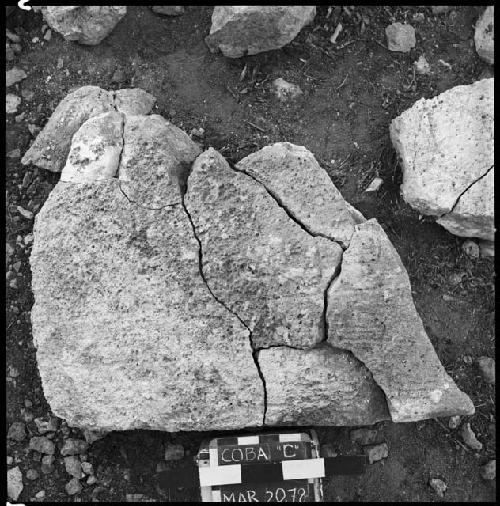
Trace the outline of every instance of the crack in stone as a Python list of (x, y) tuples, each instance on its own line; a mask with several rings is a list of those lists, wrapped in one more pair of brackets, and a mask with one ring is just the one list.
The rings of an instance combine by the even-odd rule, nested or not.
[(277, 203), (279, 207), (283, 209), (290, 219), (295, 223), (303, 230), (308, 234), (313, 237), (321, 237), (331, 241), (338, 244), (343, 250), (347, 250), (347, 245), (341, 241), (337, 239), (328, 236), (320, 232), (313, 232), (303, 223), (289, 210), (276, 193), (269, 189), (268, 189), (266, 185), (260, 181), (254, 176), (241, 169), (239, 169), (232, 163), (228, 162), (229, 166), (235, 171), (245, 175), (249, 177), (257, 183), (264, 188), (268, 195)]
[(474, 180), (471, 184), (467, 186), (467, 188), (460, 193), (456, 199), (455, 202), (452, 207), (449, 211), (437, 217), (436, 219), (440, 219), (447, 215), (452, 213), (462, 197), (462, 196), (470, 190), (470, 188), (480, 181), (482, 179), (487, 176), (490, 171), (494, 169), (494, 165), (492, 165), (486, 172)]

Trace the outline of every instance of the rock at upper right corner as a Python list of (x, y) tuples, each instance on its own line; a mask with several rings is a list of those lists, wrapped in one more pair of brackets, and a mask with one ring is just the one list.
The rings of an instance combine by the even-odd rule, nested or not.
[(386, 32), (388, 47), (389, 51), (408, 52), (416, 46), (415, 29), (410, 25), (397, 22), (386, 27), (385, 32)]
[(463, 237), (476, 237), (491, 242), (494, 238), (494, 77), (466, 85), (457, 86), (429, 100), (421, 99), (391, 122), (390, 134), (393, 145), (401, 160), (403, 173), (402, 194), (405, 201), (421, 213), (436, 216), (438, 223), (454, 234)]
[(474, 37), (475, 47), (478, 54), (481, 58), (490, 64), (494, 64), (494, 6), (488, 6), (476, 23)]
[(257, 5), (255, 6), (215, 6), (212, 16), (212, 22), (210, 34), (204, 39), (212, 52), (219, 50), (227, 57), (237, 58), (247, 54), (251, 55), (280, 48), (292, 41), (303, 27), (312, 22), (316, 13), (316, 6), (267, 6)]

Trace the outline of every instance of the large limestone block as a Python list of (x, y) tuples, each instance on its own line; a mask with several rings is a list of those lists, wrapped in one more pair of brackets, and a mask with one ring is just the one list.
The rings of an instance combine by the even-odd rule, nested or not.
[(475, 28), (474, 40), (477, 53), (482, 59), (491, 64), (494, 64), (494, 6), (488, 6), (476, 23)]
[(285, 142), (278, 142), (249, 155), (236, 164), (236, 168), (251, 176), (264, 185), (269, 192), (313, 235), (323, 236), (342, 243), (347, 246), (354, 231), (355, 220), (350, 211), (347, 203), (332, 182), (325, 170), (320, 167), (313, 154), (304, 147)]
[(412, 298), (409, 278), (397, 253), (377, 221), (372, 219), (357, 226), (349, 247), (344, 253), (341, 272), (328, 289), (328, 344), (352, 352), (371, 372), (374, 380), (382, 389), (386, 397), (392, 421), (407, 422), (428, 418), (458, 414), (474, 414), (474, 407), (470, 399), (457, 388), (454, 382), (445, 372), (425, 332), (422, 322), (415, 309)]
[(97, 45), (113, 30), (116, 25), (125, 15), (127, 11), (126, 6), (99, 6), (92, 5), (88, 6), (43, 6), (42, 13), (45, 20), (50, 27), (62, 35), (66, 40), (75, 41), (87, 45)]
[(266, 423), (270, 425), (335, 425), (339, 426), (360, 425), (370, 425), (379, 421), (390, 419), (383, 392), (374, 382), (371, 374), (365, 366), (348, 353), (336, 350), (326, 344), (322, 344), (316, 348), (305, 350), (299, 350), (283, 347), (264, 349), (259, 352), (258, 360), (266, 383), (267, 397), (267, 406)]
[[(474, 222), (480, 220), (487, 225), (479, 237), (490, 234), (493, 227), (493, 189), (484, 185), (493, 179), (483, 177), (494, 167), (494, 78), (475, 82), (471, 85), (457, 86), (429, 100), (421, 99), (391, 122), (390, 133), (392, 142), (402, 162), (403, 182), (401, 189), (404, 200), (421, 213), (441, 217), (453, 211), (453, 216), (448, 215), (443, 223), (450, 224), (452, 219), (457, 223), (450, 228), (462, 227), (462, 235), (474, 236), (477, 232), (474, 225), (469, 232), (466, 228), (470, 214), (475, 215)], [(466, 216), (458, 212), (464, 204), (456, 204), (467, 191)], [(481, 181), (480, 188), (471, 191), (471, 187)]]
[(31, 315), (39, 369), (46, 397), (53, 412), (71, 425), (98, 430), (124, 430), (138, 428), (172, 431), (187, 430), (232, 429), (262, 424), (264, 409), (263, 386), (253, 359), (248, 332), (238, 320), (211, 296), (198, 270), (198, 246), (189, 221), (181, 205), (155, 210), (130, 202), (120, 190), (117, 178), (88, 184), (58, 183), (35, 220), (33, 249), (30, 261), (33, 274), (32, 283), (35, 302)]
[(185, 202), (201, 245), (204, 276), (214, 295), (239, 316), (252, 332), (252, 342), (258, 347), (285, 344), (297, 347), (309, 347), (324, 339), (324, 301), (326, 290), (341, 261), (342, 249), (338, 244), (322, 237), (313, 237), (296, 224), (268, 193), (265, 188), (250, 177), (231, 168), (222, 156), (211, 148), (197, 158), (189, 178)]
[(280, 48), (292, 41), (303, 27), (311, 22), (314, 18), (316, 11), (315, 6), (270, 6), (257, 5), (253, 6), (215, 6), (212, 16), (212, 22), (210, 34), (204, 39), (212, 52), (219, 50), (227, 57), (237, 58), (246, 54), (251, 55)]

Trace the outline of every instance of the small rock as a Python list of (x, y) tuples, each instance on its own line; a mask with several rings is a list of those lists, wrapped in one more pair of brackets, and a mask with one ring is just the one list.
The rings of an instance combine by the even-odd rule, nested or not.
[(442, 498), (447, 488), (447, 485), (441, 479), (435, 478), (433, 478), (429, 480), (429, 484), (431, 488), (435, 491), (438, 496)]
[(14, 440), (19, 442), (24, 440), (26, 436), (25, 425), (23, 422), (14, 422), (9, 428), (7, 438), (10, 439)]
[(481, 442), (477, 440), (475, 434), (471, 428), (470, 423), (467, 423), (462, 426), (461, 433), (464, 443), (472, 449), (477, 451), (482, 450), (483, 446)]
[(31, 437), (29, 444), (29, 449), (36, 451), (43, 454), (52, 455), (55, 453), (55, 445), (52, 441), (42, 435), (41, 437)]
[(368, 456), (369, 464), (376, 462), (388, 457), (388, 445), (385, 443), (376, 445), (368, 446), (364, 448), (366, 456)]
[(33, 219), (33, 213), (30, 211), (25, 209), (20, 206), (17, 206), (17, 211), (25, 218), (29, 220)]
[(44, 455), (42, 458), (42, 464), (51, 465), (53, 464), (55, 460), (55, 456), (53, 454), (51, 455)]
[(92, 475), (90, 475), (86, 482), (89, 486), (90, 485), (97, 483), (98, 480), (97, 480), (96, 476)]
[(17, 112), (17, 109), (21, 102), (21, 98), (13, 94), (7, 94), (6, 97), (6, 113), (9, 114), (13, 114)]
[(82, 489), (82, 487), (78, 479), (76, 478), (72, 478), (65, 486), (66, 491), (68, 495), (74, 495), (80, 493)]
[(378, 191), (382, 184), (383, 184), (383, 180), (381, 178), (377, 177), (375, 177), (367, 188), (366, 188), (365, 192), (374, 192)]
[(16, 123), (20, 123), (25, 117), (26, 116), (26, 112), (24, 112), (20, 114), (15, 117), (15, 121)]
[(34, 469), (28, 469), (28, 471), (26, 473), (26, 478), (30, 480), (36, 480), (39, 476), (39, 472)]
[(79, 479), (83, 477), (82, 471), (82, 467), (79, 458), (73, 455), (72, 456), (68, 456), (64, 458), (65, 468), (67, 473), (76, 478)]
[(426, 59), (424, 55), (421, 55), (417, 61), (415, 61), (413, 65), (417, 74), (423, 75), (431, 73), (430, 72), (430, 66)]
[(58, 58), (57, 65), (57, 69), (62, 69), (64, 64), (64, 62), (63, 58)]
[(462, 245), (462, 250), (464, 251), (466, 255), (472, 258), (479, 258), (480, 254), (480, 250), (478, 245), (475, 241), (471, 240), (466, 240)]
[(494, 257), (495, 255), (495, 251), (494, 242), (492, 241), (484, 240), (480, 240), (479, 242), (480, 254), (481, 257)]
[[(35, 418), (34, 421), (37, 427), (38, 434), (44, 434), (50, 432), (55, 432), (58, 427), (58, 422), (57, 418), (53, 417), (49, 417), (48, 421), (41, 418)], [(24, 240), (25, 244), (27, 244), (26, 239), (27, 235)], [(32, 237), (31, 240), (32, 242)]]
[(111, 79), (111, 82), (116, 83), (122, 83), (126, 80), (126, 76), (123, 70), (121, 69), (116, 69)]
[(52, 36), (52, 32), (49, 28), (45, 33), (44, 37), (43, 37), (45, 41), (50, 41)]
[(21, 69), (15, 67), (5, 72), (7, 73), (6, 74), (6, 86), (7, 88), (21, 81), (26, 78), (27, 78), (27, 75), (25, 71)]
[(482, 356), (476, 361), (479, 367), (483, 376), (484, 380), (489, 384), (495, 385), (495, 361), (493, 358)]
[(385, 31), (388, 43), (388, 47), (389, 51), (408, 52), (416, 46), (415, 32), (414, 28), (410, 25), (397, 22), (386, 27)]
[(181, 460), (184, 456), (184, 448), (182, 445), (178, 444), (173, 444), (167, 443), (165, 446), (165, 453), (164, 457), (165, 461), (170, 461)]
[(6, 37), (12, 42), (17, 44), (21, 42), (21, 38), (18, 35), (7, 29), (6, 32)]
[(467, 364), (471, 364), (473, 362), (473, 358), (469, 355), (465, 355), (462, 357), (462, 361)]
[(281, 78), (277, 78), (277, 79), (273, 81), (274, 90), (275, 94), (280, 100), (284, 101), (288, 100), (292, 100), (303, 94), (303, 93), (299, 86), (288, 82)]
[(15, 501), (17, 500), (23, 489), (22, 474), (18, 466), (15, 467), (7, 471), (7, 493), (9, 498)]
[(361, 429), (355, 429), (350, 431), (350, 440), (361, 445), (367, 445), (376, 443), (378, 436), (378, 431), (375, 429), (359, 428)]
[(424, 14), (419, 12), (420, 13), (417, 13), (413, 14), (412, 18), (414, 22), (421, 22), (425, 21), (425, 16)]
[(33, 234), (29, 233), (31, 234), (27, 234), (24, 238), (24, 244), (26, 245), (30, 245), (33, 241)]
[(46, 494), (44, 490), (39, 491), (36, 495), (35, 493), (35, 498), (41, 500), (39, 499), (44, 499)]
[(78, 454), (83, 453), (87, 450), (89, 445), (86, 441), (73, 439), (67, 439), (64, 444), (61, 450), (61, 455), (65, 456), (70, 455), (74, 455)]
[(177, 16), (182, 15), (185, 11), (183, 6), (152, 6), (152, 9), (155, 13), (164, 15), (173, 16)]
[(496, 479), (496, 460), (490, 460), (488, 463), (481, 467), (481, 477), (486, 480), (492, 480)]
[(34, 43), (34, 44), (40, 41), (39, 37), (35, 37), (33, 38), (32, 39), (32, 43)]
[(459, 426), (461, 419), (460, 415), (457, 415), (450, 417), (448, 423), (448, 427), (453, 430), (454, 429), (455, 429)]
[(28, 129), (34, 138), (37, 135), (41, 128), (33, 124), (29, 123), (28, 125)]
[(13, 461), (13, 457), (11, 456), (7, 456), (6, 462), (7, 460), (7, 465), (12, 465)]
[(93, 475), (94, 471), (93, 470), (93, 466), (91, 463), (87, 462), (82, 462), (81, 464), (81, 468), (83, 472), (87, 475)]

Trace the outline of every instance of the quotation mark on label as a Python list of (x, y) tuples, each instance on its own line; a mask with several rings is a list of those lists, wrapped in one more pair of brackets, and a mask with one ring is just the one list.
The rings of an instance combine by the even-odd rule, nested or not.
[(25, 10), (29, 10), (28, 11), (32, 9), (31, 6), (27, 5), (26, 5), (29, 0), (20, 0), (18, 3), (18, 7), (21, 9)]

